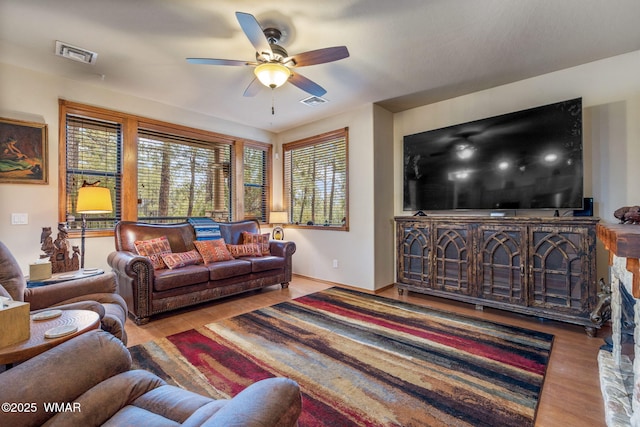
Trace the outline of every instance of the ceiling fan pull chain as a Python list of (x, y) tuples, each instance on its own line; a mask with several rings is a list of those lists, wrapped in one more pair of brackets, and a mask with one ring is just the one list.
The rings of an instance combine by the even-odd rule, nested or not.
[(271, 91), (272, 89), (272, 115), (275, 115), (274, 100), (274, 90), (272, 87)]

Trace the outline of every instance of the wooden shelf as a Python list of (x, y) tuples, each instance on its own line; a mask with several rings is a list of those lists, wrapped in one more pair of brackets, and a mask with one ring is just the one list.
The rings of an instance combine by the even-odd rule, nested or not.
[(602, 241), (606, 249), (610, 251), (609, 264), (612, 265), (613, 261), (613, 255), (627, 259), (626, 269), (633, 274), (632, 293), (635, 298), (640, 298), (640, 225), (630, 224), (598, 224), (596, 229), (598, 238)]

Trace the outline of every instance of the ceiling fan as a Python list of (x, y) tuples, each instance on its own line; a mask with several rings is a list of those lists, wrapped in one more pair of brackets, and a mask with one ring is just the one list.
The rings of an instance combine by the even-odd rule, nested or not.
[(293, 70), (294, 68), (331, 62), (346, 58), (350, 55), (346, 46), (339, 46), (320, 49), (289, 56), (286, 50), (279, 44), (282, 34), (279, 29), (270, 27), (263, 30), (254, 16), (248, 13), (236, 12), (236, 16), (243, 31), (256, 50), (256, 61), (250, 61), (204, 58), (187, 58), (188, 63), (211, 65), (242, 66), (250, 66), (255, 67), (254, 71), (255, 77), (244, 92), (243, 96), (253, 96), (257, 94), (262, 84), (273, 89), (279, 87), (288, 81), (297, 87), (312, 95), (320, 97), (327, 93), (324, 88)]

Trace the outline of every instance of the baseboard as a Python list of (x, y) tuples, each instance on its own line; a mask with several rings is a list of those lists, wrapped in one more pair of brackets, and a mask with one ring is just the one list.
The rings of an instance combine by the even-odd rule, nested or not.
[(364, 293), (375, 295), (383, 292), (386, 290), (395, 286), (395, 282), (390, 284), (382, 287), (375, 290), (371, 290), (330, 281), (294, 273), (293, 276), (310, 280), (336, 287), (357, 291)]

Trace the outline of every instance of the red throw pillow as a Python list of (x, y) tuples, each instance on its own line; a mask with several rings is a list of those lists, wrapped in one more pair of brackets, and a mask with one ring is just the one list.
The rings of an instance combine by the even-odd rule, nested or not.
[(190, 265), (194, 265), (203, 262), (203, 259), (196, 249), (191, 251), (180, 253), (173, 253), (165, 254), (161, 255), (162, 259), (169, 269), (174, 269)]
[(234, 258), (245, 257), (258, 257), (262, 256), (262, 251), (260, 245), (252, 243), (250, 244), (230, 245), (226, 245), (229, 251)]
[(270, 247), (269, 249), (270, 243), (269, 244), (270, 237), (270, 233), (259, 234), (243, 231), (242, 234), (243, 239), (243, 243), (248, 244), (252, 243), (259, 244), (261, 248), (261, 253), (263, 256), (270, 255)]
[(158, 238), (142, 241), (135, 241), (134, 245), (139, 255), (147, 257), (151, 262), (155, 270), (168, 268), (162, 258), (162, 254), (167, 254), (172, 252), (169, 242), (166, 236), (163, 236)]
[(227, 248), (224, 239), (215, 239), (217, 240), (193, 241), (196, 248), (202, 257), (205, 264), (208, 264), (221, 261), (232, 260), (234, 258)]

